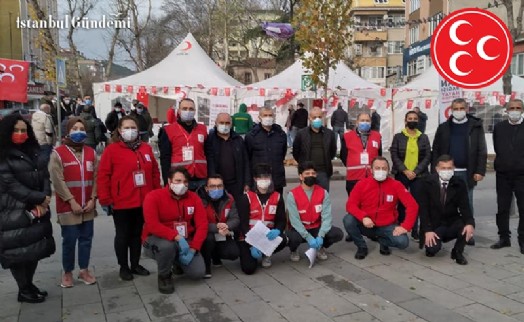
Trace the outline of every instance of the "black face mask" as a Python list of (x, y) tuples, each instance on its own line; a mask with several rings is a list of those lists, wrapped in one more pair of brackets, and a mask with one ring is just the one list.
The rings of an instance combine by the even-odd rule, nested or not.
[(410, 121), (408, 122), (407, 123), (407, 127), (412, 130), (416, 128), (418, 125), (418, 121)]
[(304, 184), (305, 184), (310, 187), (314, 185), (316, 182), (316, 177), (312, 176), (309, 176), (304, 178)]

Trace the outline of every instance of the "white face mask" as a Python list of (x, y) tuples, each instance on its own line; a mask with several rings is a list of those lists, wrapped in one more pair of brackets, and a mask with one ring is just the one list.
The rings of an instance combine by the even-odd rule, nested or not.
[(273, 117), (265, 117), (261, 118), (261, 124), (264, 126), (272, 126), (274, 124), (274, 120)]
[(180, 110), (180, 115), (181, 121), (185, 122), (189, 122), (193, 120), (194, 120), (195, 115), (195, 111), (187, 110), (188, 111), (183, 110), (181, 112)]
[(384, 170), (375, 170), (374, 169), (373, 174), (374, 179), (380, 182), (385, 181), (388, 176), (388, 171)]
[(453, 111), (452, 114), (454, 119), (459, 120), (457, 121), (462, 121), (466, 116), (466, 111)]
[(454, 171), (452, 170), (442, 170), (438, 171), (438, 173), (439, 176), (442, 181), (448, 181), (453, 177), (454, 173)]
[(121, 112), (121, 108), (115, 108), (115, 111), (118, 112), (116, 113)]
[(271, 180), (269, 179), (260, 179), (256, 181), (256, 183), (258, 188), (264, 190), (268, 189), (271, 183)]
[(230, 126), (225, 124), (221, 124), (217, 125), (217, 131), (221, 134), (226, 134), (230, 133)]
[(138, 130), (136, 129), (123, 129), (121, 135), (122, 137), (125, 142), (131, 142), (136, 140), (138, 136)]
[(187, 192), (188, 188), (185, 184), (181, 183), (171, 183), (170, 186), (171, 191), (175, 194), (179, 196), (183, 195)]
[(510, 121), (516, 123), (514, 122), (518, 122), (521, 118), (522, 114), (522, 111), (516, 110), (512, 110), (508, 112), (508, 116)]

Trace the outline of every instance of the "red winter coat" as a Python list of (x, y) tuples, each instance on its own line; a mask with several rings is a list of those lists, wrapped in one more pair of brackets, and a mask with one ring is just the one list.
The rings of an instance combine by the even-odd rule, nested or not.
[[(142, 207), (143, 201), (147, 193), (155, 189), (161, 189), (159, 168), (150, 144), (142, 143), (136, 151), (131, 150), (124, 142), (117, 142), (107, 146), (101, 158), (98, 170), (97, 183), (98, 189), (97, 193), (101, 206), (112, 205), (114, 209), (126, 209)], [(141, 187), (135, 187), (134, 180), (134, 173), (139, 170), (144, 171), (145, 177), (145, 186)]]
[(379, 182), (373, 178), (366, 178), (361, 180), (356, 184), (349, 197), (346, 206), (346, 211), (362, 222), (364, 217), (368, 217), (379, 227), (387, 226), (398, 222), (398, 216), (397, 205), (399, 201), (406, 207), (406, 219), (399, 225), (410, 231), (414, 225), (418, 212), (418, 204), (408, 190), (398, 181), (388, 177), (384, 182)]

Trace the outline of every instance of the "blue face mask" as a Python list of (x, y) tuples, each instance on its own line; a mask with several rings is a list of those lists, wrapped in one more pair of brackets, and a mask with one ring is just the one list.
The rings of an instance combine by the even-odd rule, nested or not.
[(91, 105), (92, 101), (88, 99), (84, 101), (84, 104), (87, 105)]
[(208, 193), (211, 198), (215, 200), (219, 199), (223, 196), (224, 192), (224, 190), (223, 189), (220, 189), (216, 190), (209, 190)]
[(74, 131), (69, 134), (70, 139), (75, 143), (82, 143), (86, 140), (87, 136), (86, 132), (84, 131)]
[(359, 131), (366, 132), (368, 132), (371, 128), (371, 123), (367, 122), (360, 122), (358, 125), (358, 127)]
[(319, 129), (322, 125), (322, 119), (320, 118), (315, 118), (311, 123), (312, 127), (316, 129)]

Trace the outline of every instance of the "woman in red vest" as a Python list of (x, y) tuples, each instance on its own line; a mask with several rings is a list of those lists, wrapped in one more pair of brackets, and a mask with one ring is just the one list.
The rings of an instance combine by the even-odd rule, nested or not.
[(56, 148), (50, 157), (49, 170), (56, 196), (56, 211), (62, 234), (62, 262), (64, 272), (60, 286), (66, 288), (73, 287), (73, 275), (75, 256), (75, 250), (78, 240), (78, 262), (80, 269), (78, 279), (89, 285), (96, 283), (96, 278), (88, 271), (93, 234), (93, 222), (96, 215), (96, 179), (97, 159), (95, 150), (84, 144), (87, 136), (83, 120), (77, 116), (68, 120), (66, 127), (66, 136), (62, 145)]
[(125, 280), (133, 280), (133, 274), (147, 276), (150, 272), (139, 264), (141, 252), (141, 235), (144, 222), (143, 211), (143, 202), (147, 193), (160, 187), (160, 175), (157, 161), (150, 145), (141, 141), (138, 135), (138, 128), (137, 121), (131, 116), (123, 116), (118, 123), (118, 127), (113, 136), (113, 143), (108, 146), (101, 157), (97, 179), (99, 203), (103, 206), (113, 206), (113, 218), (116, 232), (114, 243), (115, 250), (120, 268), (120, 279)]

